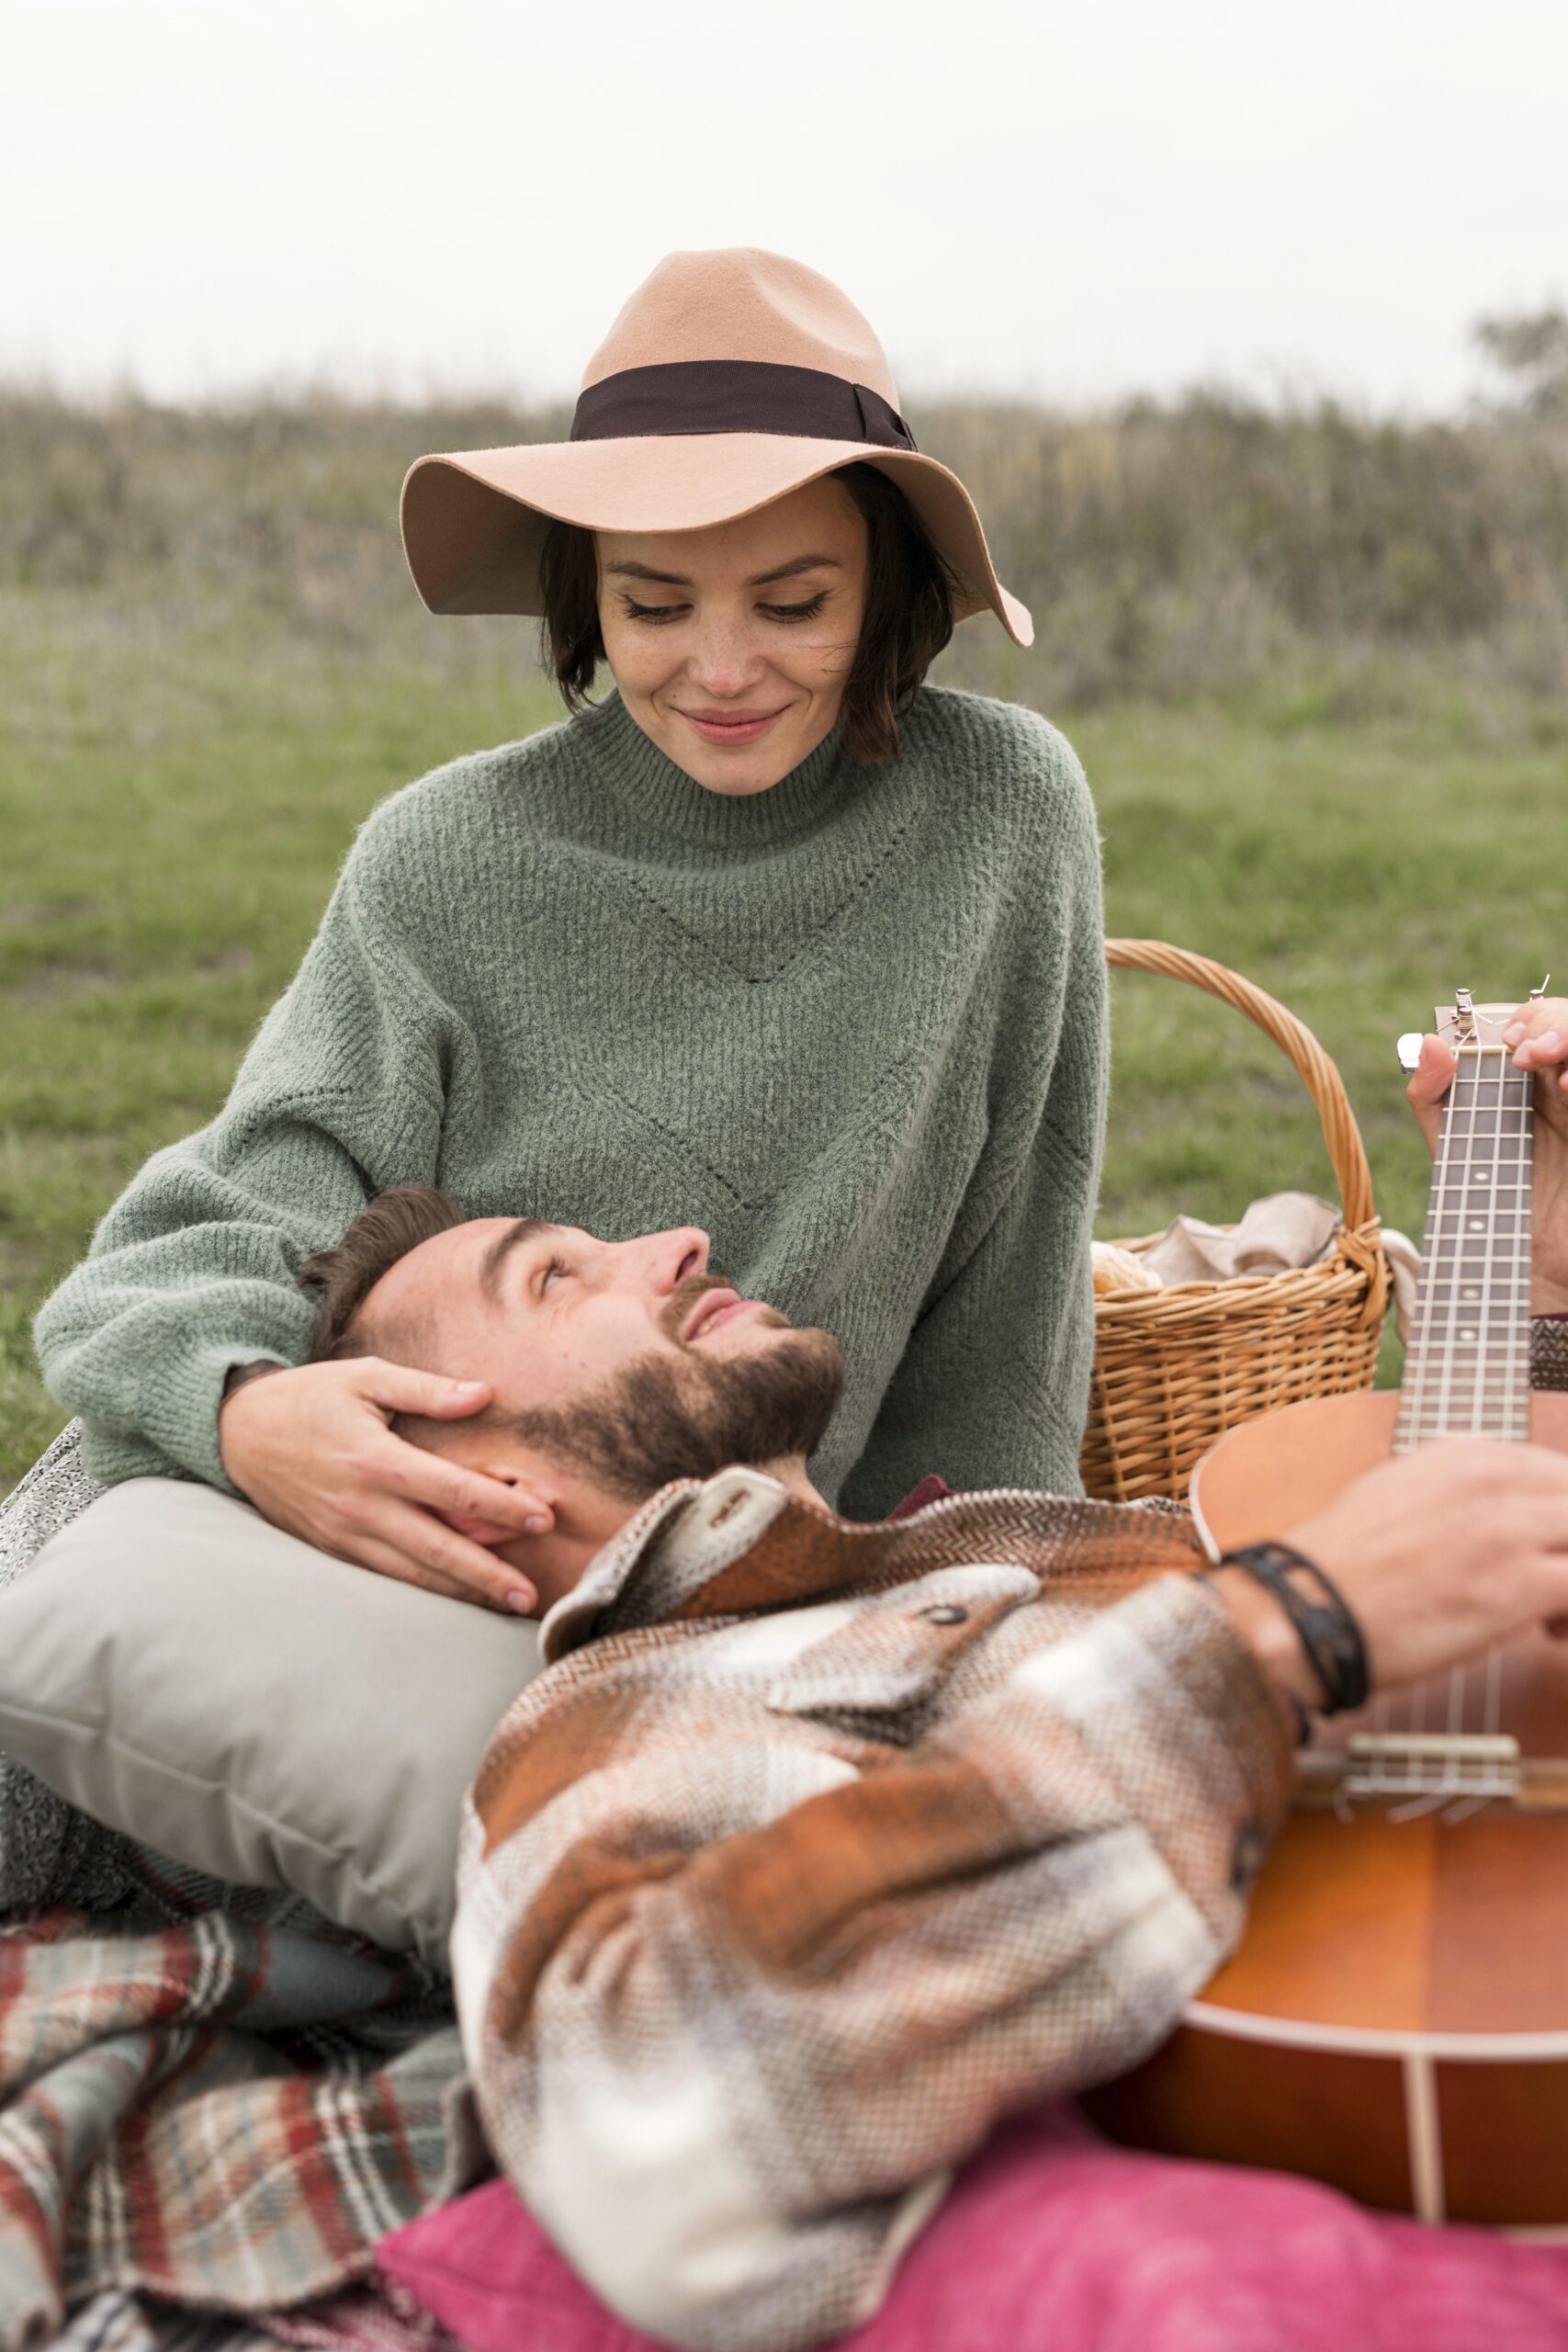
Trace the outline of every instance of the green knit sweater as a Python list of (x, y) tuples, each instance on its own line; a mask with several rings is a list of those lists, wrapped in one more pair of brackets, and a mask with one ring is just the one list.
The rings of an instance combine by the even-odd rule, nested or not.
[(852, 763), (832, 734), (773, 789), (745, 798), (709, 793), (654, 745), (613, 691), (592, 716), (444, 767), (384, 801), (363, 825), (296, 978), (265, 1018), (215, 1120), (148, 1160), (37, 1318), (34, 1336), (51, 1391), (84, 1419), (85, 1466), (107, 1483), (143, 1474), (194, 1476), (227, 1489), (215, 1429), (225, 1373), (245, 1360), (302, 1361), (313, 1311), (291, 1278), (303, 1255), (333, 1242), (372, 1192), (408, 1182), (437, 1182), (473, 1215), (537, 1215), (615, 1238), (693, 1222), (711, 1233), (714, 1262), (748, 1292), (837, 1335), (846, 1355), (846, 1390), (811, 1475), (848, 1513), (876, 1517), (931, 1471), (960, 1487), (1011, 1484), (1074, 1492), (1093, 1343), (1089, 1234), (1101, 1151), (1109, 1052), (1098, 835), (1081, 767), (1042, 717), (1002, 701), (924, 686), (902, 719), (899, 752), (880, 767)]

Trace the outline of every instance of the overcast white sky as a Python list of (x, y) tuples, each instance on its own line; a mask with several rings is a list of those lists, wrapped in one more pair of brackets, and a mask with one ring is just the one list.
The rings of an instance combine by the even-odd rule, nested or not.
[(991, 390), (1076, 401), (1214, 378), (1255, 389), (1327, 388), (1377, 405), (1441, 408), (1485, 380), (1465, 335), (1482, 310), (1534, 306), (1568, 291), (1568, 6), (1561, 0), (0, 0), (0, 373), (41, 372), (83, 388), (127, 377), (166, 397), (330, 374), (354, 384), (569, 394), (621, 302), (665, 251), (750, 243), (795, 254), (842, 285), (880, 334), (907, 407), (939, 390)]

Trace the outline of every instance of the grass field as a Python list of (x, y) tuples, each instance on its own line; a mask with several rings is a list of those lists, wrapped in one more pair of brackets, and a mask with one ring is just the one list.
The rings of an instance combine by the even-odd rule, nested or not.
[[(1568, 394), (1436, 425), (1356, 417), (1331, 403), (1267, 412), (1201, 394), (1077, 418), (1010, 404), (915, 408), (922, 447), (958, 469), (986, 517), (999, 572), (1035, 612), (1037, 644), (1025, 654), (987, 620), (964, 623), (933, 675), (1034, 705), (1064, 723), (1087, 762), (1103, 819), (1110, 928), (1190, 944), (1243, 970), (1305, 1017), (1340, 1064), (1367, 1140), (1384, 1218), (1413, 1227), (1424, 1202), (1423, 1152), (1404, 1106), (1391, 1042), (1460, 981), (1489, 995), (1520, 994), (1568, 949), (1560, 936), (1568, 765)], [(558, 715), (535, 672), (529, 623), (432, 619), (411, 592), (395, 533), (395, 483), (419, 450), (560, 436), (566, 414), (480, 404), (424, 412), (333, 399), (179, 412), (129, 399), (91, 409), (0, 385), (0, 1484), (17, 1476), (62, 1419), (39, 1385), (28, 1335), (33, 1308), (85, 1248), (96, 1218), (150, 1152), (212, 1115), (251, 1033), (298, 963), (357, 821), (382, 795), (457, 752), (515, 738)], [(1266, 1190), (1331, 1185), (1311, 1110), (1279, 1052), (1234, 1014), (1169, 982), (1118, 981), (1111, 1141), (1100, 1231), (1155, 1229), (1180, 1209), (1224, 1219)]]
[[(525, 734), (558, 713), (531, 670), (526, 632), (491, 634), (483, 659), (394, 661), (186, 612), (176, 628), (122, 596), (36, 588), (0, 599), (0, 1483), (18, 1476), (63, 1419), (39, 1385), (28, 1336), (31, 1310), (84, 1249), (95, 1219), (149, 1152), (209, 1117), (257, 1021), (295, 967), (356, 822), (379, 797), (451, 753)], [(1551, 726), (1491, 735), (1464, 706), (1337, 723), (1309, 695), (1166, 707), (1101, 706), (1066, 720), (1089, 768), (1102, 814), (1111, 930), (1165, 937), (1231, 962), (1301, 1012), (1339, 1061), (1366, 1137), (1384, 1218), (1415, 1227), (1424, 1200), (1423, 1152), (1403, 1103), (1392, 1040), (1459, 980), (1487, 995), (1522, 993), (1553, 958), (1568, 968), (1562, 932), (1564, 752)], [(1276, 1187), (1331, 1188), (1326, 1161), (1296, 1077), (1266, 1040), (1221, 1007), (1166, 982), (1133, 978), (1117, 982), (1111, 1145), (1100, 1232), (1150, 1230), (1181, 1209), (1222, 1218)], [(968, 678), (962, 644), (936, 674)]]

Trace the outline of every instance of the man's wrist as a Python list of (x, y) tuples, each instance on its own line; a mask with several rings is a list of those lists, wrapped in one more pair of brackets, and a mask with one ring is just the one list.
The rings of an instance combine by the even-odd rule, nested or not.
[(1242, 1568), (1222, 1565), (1207, 1572), (1207, 1579), (1222, 1600), (1237, 1631), (1268, 1677), (1300, 1705), (1315, 1713), (1325, 1701), (1321, 1684), (1291, 1620), (1280, 1603)]

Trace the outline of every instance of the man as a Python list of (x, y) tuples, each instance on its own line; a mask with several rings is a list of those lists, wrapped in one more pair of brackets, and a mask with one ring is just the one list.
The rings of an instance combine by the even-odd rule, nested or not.
[[(490, 1382), (493, 1402), (475, 1419), (408, 1426), (458, 1463), (551, 1494), (556, 1529), (534, 1540), (470, 1521), (535, 1580), (552, 1664), (508, 1713), (476, 1781), (465, 1820), (453, 1966), (469, 2067), (491, 2144), (521, 2194), (598, 2292), (636, 2324), (681, 2345), (781, 2352), (857, 2324), (879, 2301), (903, 2247), (941, 2198), (950, 2168), (1009, 2108), (1118, 2073), (1160, 2041), (1240, 1934), (1247, 1890), (1287, 1802), (1297, 1713), (1321, 1708), (1344, 1661), (1305, 1645), (1280, 1600), (1235, 1566), (1205, 1578), (1184, 1514), (1018, 1494), (952, 1498), (881, 1528), (840, 1521), (813, 1493), (806, 1464), (837, 1396), (837, 1346), (725, 1285), (694, 1228), (614, 1242), (532, 1220), (466, 1220), (438, 1193), (386, 1194), (302, 1274), (321, 1287), (318, 1356), (377, 1355)], [(1282, 1541), (1334, 1579), (1378, 1690), (1431, 1673), (1568, 1612), (1568, 1461), (1538, 1448), (1458, 1440), (1386, 1464)]]

